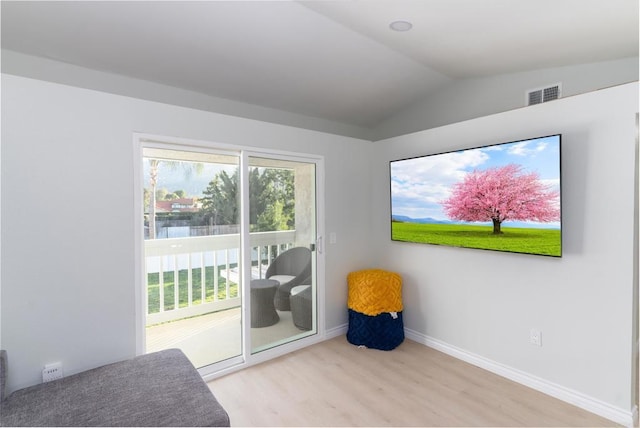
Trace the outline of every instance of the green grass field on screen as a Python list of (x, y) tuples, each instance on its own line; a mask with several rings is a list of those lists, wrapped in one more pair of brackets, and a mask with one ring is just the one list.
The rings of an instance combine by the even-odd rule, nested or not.
[(492, 226), (459, 225), (445, 224), (426, 224), (398, 222), (393, 221), (392, 226), (392, 240), (471, 248), (523, 253), (530, 253), (561, 257), (561, 231), (557, 229), (529, 228), (516, 228), (502, 227), (503, 233), (496, 235), (492, 233)]

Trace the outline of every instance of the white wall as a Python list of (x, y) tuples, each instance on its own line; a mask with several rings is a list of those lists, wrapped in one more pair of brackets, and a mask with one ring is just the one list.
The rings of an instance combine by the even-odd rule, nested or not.
[[(634, 83), (377, 142), (373, 164), (372, 201), (372, 238), (368, 243), (375, 249), (378, 266), (398, 271), (404, 278), (405, 326), (426, 340), (433, 339), (603, 402), (628, 413), (633, 406), (632, 347), (634, 241), (634, 178), (636, 134), (635, 115), (638, 110), (638, 84)], [(389, 241), (389, 161), (397, 159), (546, 135), (562, 133), (563, 258), (555, 258)], [(529, 345), (529, 330), (533, 327), (542, 330), (543, 347)]]
[(383, 121), (371, 129), (353, 125), (210, 96), (187, 90), (107, 72), (87, 68), (9, 50), (2, 48), (2, 73), (42, 80), (175, 105), (335, 134), (370, 140), (378, 140), (406, 134), (510, 110), (524, 105), (526, 90), (561, 82), (564, 96), (570, 96), (638, 80), (638, 57), (603, 62), (529, 71), (496, 76), (457, 80)]
[(357, 138), (371, 139), (371, 130), (362, 127), (275, 109), (207, 95), (201, 93), (153, 82), (88, 68), (40, 57), (24, 54), (2, 48), (2, 73), (22, 76), (116, 94), (130, 96), (137, 98), (246, 118), (264, 121)]
[(625, 83), (638, 81), (638, 57), (618, 60), (538, 70), (456, 81), (432, 94), (425, 99), (401, 111), (377, 125), (373, 131), (374, 140), (379, 140), (502, 112), (525, 106), (525, 91), (559, 83), (562, 83), (562, 96), (567, 97)]
[(134, 228), (133, 191), (133, 132), (138, 132), (322, 155), (325, 159), (326, 230), (337, 232), (338, 244), (326, 246), (326, 316), (328, 329), (342, 326), (346, 321), (346, 274), (368, 262), (367, 245), (370, 198), (368, 187), (370, 173), (368, 152), (372, 142), (168, 105), (4, 74), (2, 78), (2, 254), (1, 347), (8, 350), (11, 368), (8, 387), (12, 389), (40, 382), (43, 364), (62, 360), (66, 374), (133, 356), (135, 352)]
[[(66, 86), (4, 74), (2, 78), (2, 253), (1, 348), (10, 350), (11, 368), (10, 389), (39, 382), (43, 364), (62, 360), (68, 374), (135, 354), (134, 259), (133, 166), (132, 132), (140, 132), (325, 155), (326, 175), (326, 232), (337, 232), (337, 244), (326, 246), (326, 328), (339, 328), (346, 323), (346, 273), (373, 266), (399, 271), (404, 276), (405, 324), (416, 334), (435, 339), (589, 396), (626, 411), (632, 407), (633, 196), (635, 117), (638, 106), (638, 84), (626, 85), (416, 133), (375, 143)], [(393, 242), (389, 240), (388, 160), (550, 134), (563, 133), (563, 185), (564, 255), (561, 259)], [(537, 349), (527, 342), (531, 326), (543, 331), (543, 346)], [(104, 269), (105, 261), (118, 269)]]

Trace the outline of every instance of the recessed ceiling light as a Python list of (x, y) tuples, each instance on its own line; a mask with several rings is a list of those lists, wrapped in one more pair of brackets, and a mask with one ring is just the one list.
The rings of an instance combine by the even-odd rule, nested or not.
[(389, 25), (392, 30), (400, 32), (409, 31), (412, 27), (413, 26), (410, 22), (401, 20), (396, 21), (392, 22)]

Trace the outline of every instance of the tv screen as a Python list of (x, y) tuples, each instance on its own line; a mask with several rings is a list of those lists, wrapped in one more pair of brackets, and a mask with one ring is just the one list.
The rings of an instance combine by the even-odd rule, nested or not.
[(561, 134), (417, 157), (390, 161), (391, 203), (391, 239), (399, 241), (561, 257), (562, 253), (561, 196)]

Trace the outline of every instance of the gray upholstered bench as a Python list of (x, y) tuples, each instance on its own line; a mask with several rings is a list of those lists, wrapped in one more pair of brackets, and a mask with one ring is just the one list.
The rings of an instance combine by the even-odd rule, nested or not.
[(5, 426), (230, 426), (228, 414), (218, 402), (195, 368), (179, 349), (170, 349), (107, 365), (49, 382), (21, 389), (5, 397), (4, 392), (7, 373), (7, 356), (5, 351), (1, 351), (0, 425)]

